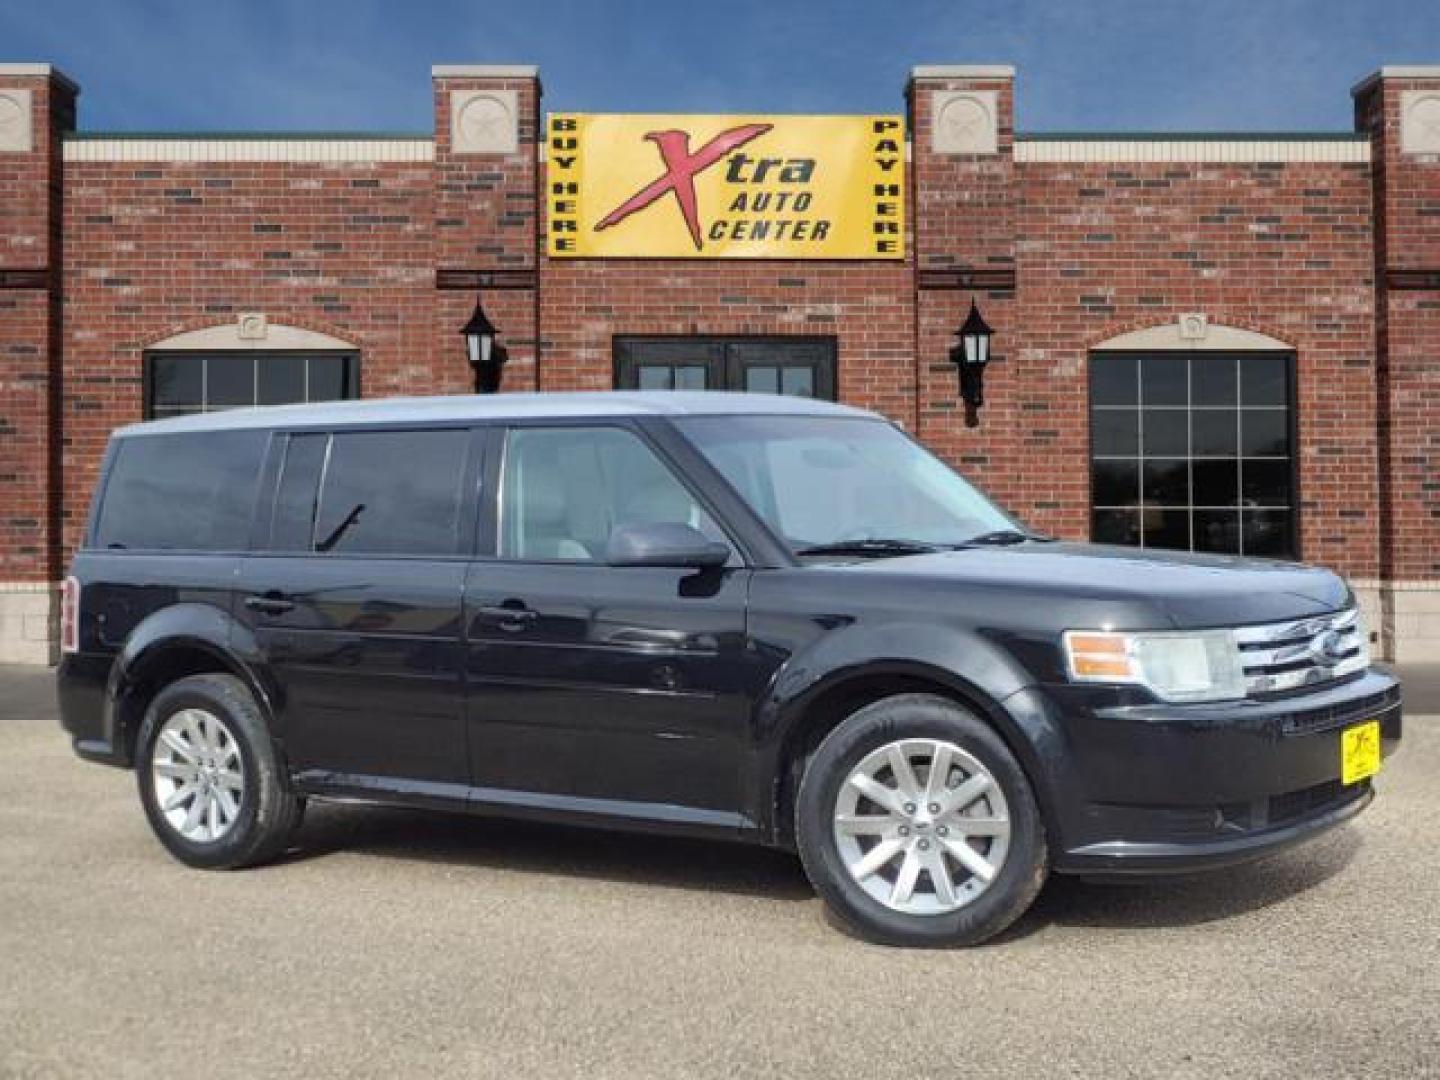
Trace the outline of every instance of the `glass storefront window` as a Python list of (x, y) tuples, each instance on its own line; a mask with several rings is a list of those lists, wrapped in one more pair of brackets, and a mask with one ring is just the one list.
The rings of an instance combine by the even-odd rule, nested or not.
[(1096, 542), (1290, 558), (1297, 555), (1294, 524), (1294, 449), (1292, 445), (1294, 357), (1286, 353), (1195, 353), (1095, 353), (1090, 361), (1091, 531)]
[(358, 357), (353, 354), (244, 352), (240, 353), (151, 353), (145, 359), (145, 418), (154, 419), (242, 407), (348, 399), (358, 397)]

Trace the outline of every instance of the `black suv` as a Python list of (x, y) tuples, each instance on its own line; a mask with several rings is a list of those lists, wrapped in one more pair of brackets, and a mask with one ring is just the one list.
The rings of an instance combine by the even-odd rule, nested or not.
[(340, 798), (735, 839), (794, 848), (823, 899), (866, 937), (894, 943), (978, 943), (1025, 911), (1050, 870), (1102, 874), (1196, 869), (1265, 853), (1353, 818), (1372, 800), (1371, 778), (1401, 733), (1398, 683), (1372, 666), (1353, 595), (1338, 575), (1297, 564), (1060, 543), (1032, 534), (888, 421), (853, 408), (762, 395), (602, 393), (418, 399), (243, 410), (126, 427), (112, 439), (84, 543), (64, 591), (59, 689), (63, 721), (82, 757), (136, 769), (143, 808), (164, 846), (193, 867), (243, 867), (282, 853), (308, 798)]

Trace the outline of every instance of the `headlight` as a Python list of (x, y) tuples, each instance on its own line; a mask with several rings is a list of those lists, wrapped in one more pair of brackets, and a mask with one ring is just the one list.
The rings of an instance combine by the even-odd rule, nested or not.
[(1145, 686), (1162, 699), (1179, 702), (1211, 701), (1244, 698), (1247, 690), (1238, 647), (1230, 630), (1128, 633), (1070, 630), (1062, 636), (1068, 672), (1073, 681)]

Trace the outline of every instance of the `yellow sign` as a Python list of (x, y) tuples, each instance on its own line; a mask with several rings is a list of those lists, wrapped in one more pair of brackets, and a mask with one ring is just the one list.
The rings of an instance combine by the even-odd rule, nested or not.
[(1342, 784), (1348, 785), (1373, 775), (1379, 771), (1382, 757), (1380, 725), (1378, 721), (1369, 721), (1346, 729), (1341, 733)]
[(551, 114), (547, 127), (548, 251), (552, 257), (759, 258), (790, 259), (904, 259), (904, 128), (901, 116), (715, 116)]

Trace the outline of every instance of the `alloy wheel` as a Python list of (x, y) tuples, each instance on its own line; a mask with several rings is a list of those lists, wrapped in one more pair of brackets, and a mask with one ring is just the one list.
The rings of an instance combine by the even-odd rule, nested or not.
[(171, 715), (160, 730), (152, 750), (151, 767), (156, 806), (169, 826), (187, 841), (206, 843), (217, 841), (229, 832), (239, 815), (244, 793), (244, 767), (237, 739), (221, 719), (205, 709), (184, 708)]
[(1009, 809), (997, 779), (976, 757), (955, 744), (944, 740), (906, 739), (887, 744), (867, 754), (847, 775), (834, 804), (833, 829), (837, 849), (852, 879), (873, 898), (889, 909), (908, 915), (939, 915), (964, 907), (983, 893), (998, 876), (1008, 852), (1011, 827)]

